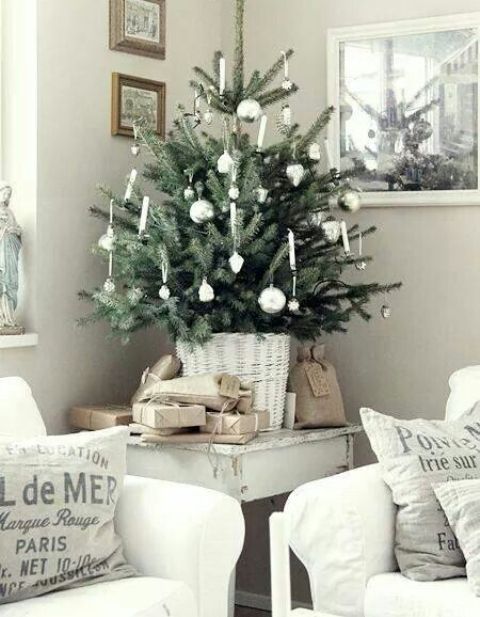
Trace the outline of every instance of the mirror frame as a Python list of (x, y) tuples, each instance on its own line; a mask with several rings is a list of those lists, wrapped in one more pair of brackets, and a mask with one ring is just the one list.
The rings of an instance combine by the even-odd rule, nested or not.
[[(340, 116), (338, 112), (340, 100), (340, 44), (348, 41), (395, 36), (421, 34), (468, 29), (476, 29), (480, 40), (480, 12), (459, 14), (438, 17), (328, 29), (327, 34), (327, 86), (328, 102), (337, 110), (328, 128), (328, 138), (335, 166), (339, 169), (340, 157)], [(364, 207), (409, 206), (480, 205), (480, 151), (478, 161), (478, 189), (455, 190), (363, 192), (362, 197)], [(480, 136), (480, 60), (479, 62), (478, 84), (479, 90), (479, 108), (477, 112), (477, 136)]]

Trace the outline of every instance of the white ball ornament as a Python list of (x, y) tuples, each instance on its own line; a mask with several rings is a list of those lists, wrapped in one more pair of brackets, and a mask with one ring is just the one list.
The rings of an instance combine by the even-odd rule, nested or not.
[(141, 148), (139, 144), (137, 143), (133, 143), (131, 147), (131, 152), (134, 157), (138, 157), (141, 151)]
[(338, 196), (338, 205), (342, 210), (350, 212), (357, 212), (361, 207), (361, 200), (358, 191), (348, 190)]
[(208, 283), (206, 277), (203, 281), (201, 286), (199, 290), (199, 298), (201, 302), (206, 303), (212, 302), (215, 298), (215, 294), (213, 288)]
[(272, 283), (269, 288), (262, 291), (258, 301), (262, 311), (268, 314), (276, 314), (282, 311), (285, 307), (287, 303), (287, 298), (281, 289), (275, 287)]
[(208, 201), (204, 199), (199, 199), (192, 204), (190, 211), (190, 216), (193, 221), (197, 224), (202, 224), (207, 222), (213, 219), (214, 215), (214, 208), (212, 204)]
[(282, 83), (282, 89), (286, 91), (286, 92), (290, 92), (293, 88), (293, 82), (288, 78), (286, 78)]
[(260, 105), (256, 100), (252, 99), (244, 99), (239, 105), (237, 109), (237, 114), (240, 119), (244, 122), (251, 123), (255, 122), (260, 116), (262, 112), (262, 109)]

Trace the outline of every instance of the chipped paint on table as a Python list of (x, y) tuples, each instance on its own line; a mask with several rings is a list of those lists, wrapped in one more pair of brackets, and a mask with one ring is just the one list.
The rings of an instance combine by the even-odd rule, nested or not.
[(236, 446), (215, 444), (208, 454), (208, 444), (155, 444), (145, 443), (138, 437), (130, 437), (127, 458), (128, 474), (194, 484), (226, 493), (241, 502), (248, 502), (289, 492), (306, 482), (336, 474), (351, 468), (353, 461), (353, 436), (362, 430), (360, 426), (348, 426), (342, 428), (294, 431), (284, 429), (269, 433), (263, 433), (249, 444)]

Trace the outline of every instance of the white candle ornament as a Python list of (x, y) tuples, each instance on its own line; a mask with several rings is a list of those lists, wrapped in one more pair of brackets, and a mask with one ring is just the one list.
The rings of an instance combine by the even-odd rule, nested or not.
[(289, 77), (289, 63), (287, 53), (283, 51), (282, 54), (284, 58), (284, 79), (282, 83), (282, 88), (287, 92), (291, 91), (293, 87), (293, 83), (291, 81)]
[(222, 95), (224, 94), (226, 86), (226, 61), (223, 55), (220, 59), (220, 75), (219, 94)]
[(265, 113), (261, 118), (259, 132), (258, 134), (257, 147), (260, 152), (262, 150), (265, 138), (268, 121), (268, 117)]
[(125, 194), (124, 201), (126, 202), (130, 200), (135, 182), (137, 177), (137, 173), (138, 173), (136, 169), (132, 169), (127, 186), (127, 188)]
[(167, 284), (168, 282), (168, 262), (162, 261), (161, 269), (162, 271), (162, 286), (159, 291), (159, 297), (163, 300), (167, 300), (170, 298), (171, 294), (170, 290)]
[(296, 263), (296, 257), (295, 238), (294, 234), (292, 230), (289, 230), (288, 236), (289, 242), (289, 253), (290, 267), (292, 271), (296, 271), (297, 270)]
[(342, 238), (344, 249), (346, 255), (350, 255), (351, 253), (350, 243), (349, 241), (347, 225), (345, 221), (342, 221), (340, 225)]
[(139, 228), (139, 235), (143, 235), (146, 229), (149, 210), (150, 204), (150, 199), (147, 195), (143, 199), (143, 201), (140, 219)]

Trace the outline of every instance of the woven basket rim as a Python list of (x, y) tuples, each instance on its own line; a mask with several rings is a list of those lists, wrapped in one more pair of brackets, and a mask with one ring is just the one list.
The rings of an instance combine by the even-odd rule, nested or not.
[[(252, 333), (245, 333), (225, 332), (223, 333), (217, 333), (213, 334), (211, 338), (204, 344), (207, 345), (213, 341), (222, 338), (253, 338), (260, 343), (265, 339), (277, 338), (278, 340), (282, 339), (291, 339), (291, 335), (283, 333), (264, 333), (260, 334)], [(187, 341), (179, 339), (176, 343), (178, 345), (189, 345), (191, 344)], [(198, 345), (198, 347), (202, 347), (204, 345)]]

